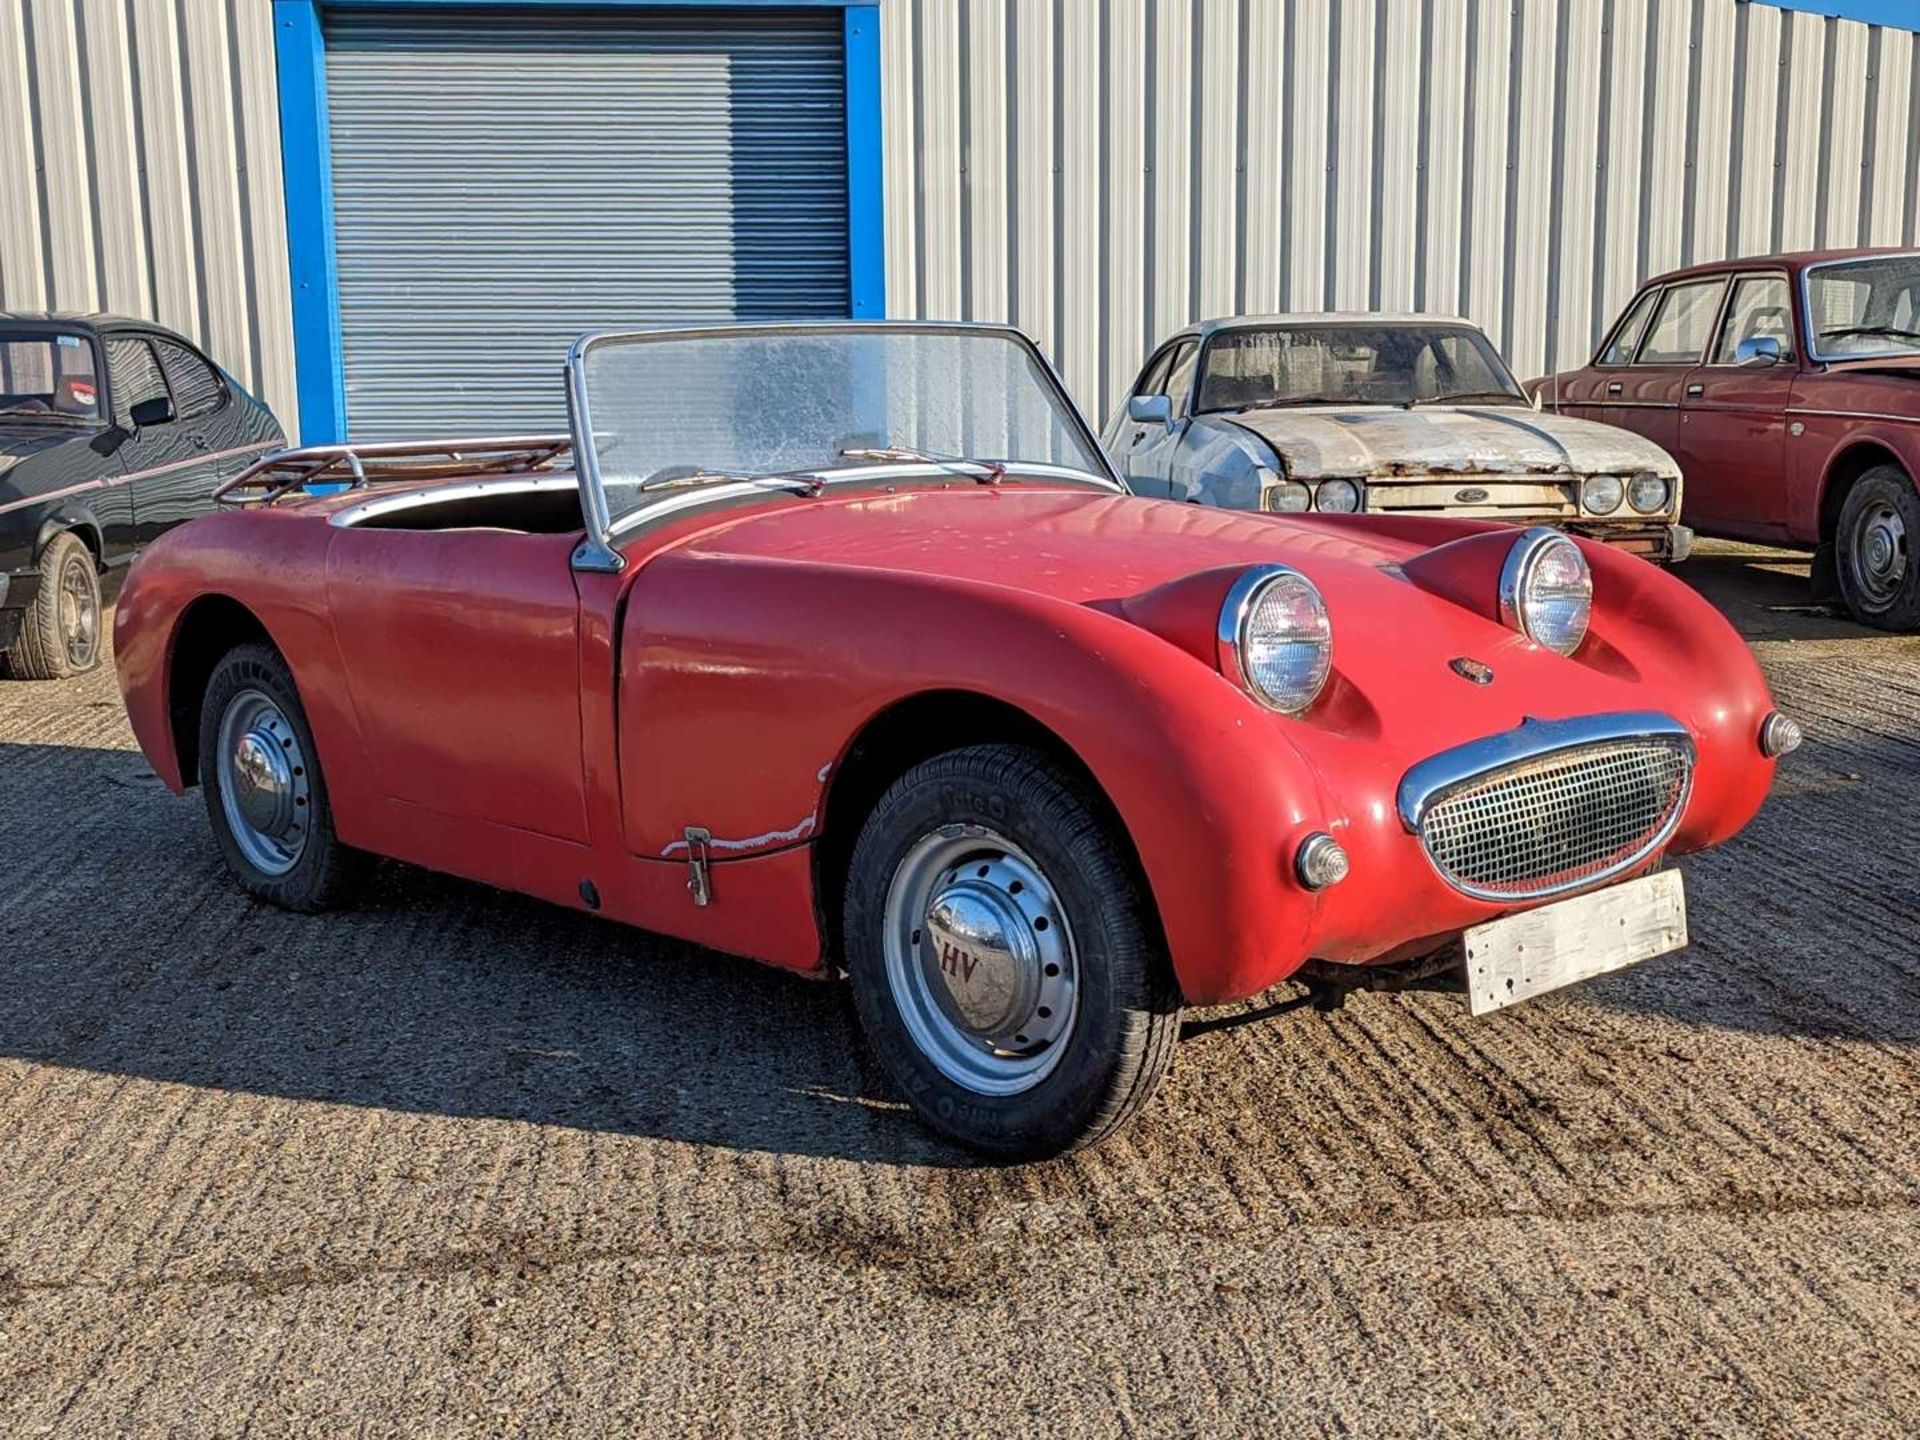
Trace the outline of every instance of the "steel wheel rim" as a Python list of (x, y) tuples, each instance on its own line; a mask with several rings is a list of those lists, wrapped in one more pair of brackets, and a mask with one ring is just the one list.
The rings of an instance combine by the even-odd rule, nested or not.
[(97, 653), (99, 633), (99, 613), (90, 558), (76, 554), (66, 559), (61, 572), (58, 602), (58, 619), (68, 664), (76, 670), (91, 667)]
[(889, 885), (884, 912), (884, 947), (889, 985), (898, 1012), (916, 1047), (946, 1080), (986, 1097), (1017, 1095), (1038, 1086), (1059, 1065), (1078, 1012), (1077, 954), (1071, 928), (1056, 891), (1034, 860), (1011, 841), (982, 826), (955, 824), (921, 837), (899, 862)]
[(259, 690), (246, 689), (231, 699), (222, 717), (217, 748), (218, 782), (223, 813), (232, 837), (248, 863), (266, 875), (279, 876), (293, 870), (305, 852), (311, 820), (310, 766), (292, 723), (274, 700)]
[(1909, 563), (1908, 542), (1903, 518), (1895, 506), (1885, 501), (1874, 501), (1864, 508), (1855, 524), (1853, 536), (1853, 567), (1861, 589), (1876, 608), (1890, 604), (1898, 597)]

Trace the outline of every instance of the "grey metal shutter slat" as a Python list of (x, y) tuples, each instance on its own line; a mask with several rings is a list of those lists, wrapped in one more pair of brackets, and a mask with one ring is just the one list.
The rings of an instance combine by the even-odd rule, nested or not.
[(567, 345), (582, 331), (611, 326), (750, 319), (843, 317), (849, 312), (843, 59), (839, 14), (770, 17), (614, 12), (557, 16), (349, 10), (328, 15), (326, 37), (335, 226), (349, 434), (359, 439), (560, 429), (565, 419), (559, 373)]

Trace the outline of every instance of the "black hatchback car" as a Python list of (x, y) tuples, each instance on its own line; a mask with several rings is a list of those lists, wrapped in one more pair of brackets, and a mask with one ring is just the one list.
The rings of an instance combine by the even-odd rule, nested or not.
[(138, 551), (161, 532), (211, 508), (213, 491), (267, 450), (286, 443), (273, 414), (186, 339), (153, 323), (102, 315), (0, 314), (0, 668), (16, 679), (56, 679), (89, 670), (101, 654), (103, 579), (110, 589)]

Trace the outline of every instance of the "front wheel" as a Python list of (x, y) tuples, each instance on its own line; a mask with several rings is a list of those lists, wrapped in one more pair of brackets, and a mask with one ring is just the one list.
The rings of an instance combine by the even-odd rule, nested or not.
[(215, 839), (231, 871), (249, 893), (287, 909), (311, 913), (335, 907), (348, 899), (366, 865), (367, 856), (342, 844), (336, 835), (324, 775), (291, 671), (277, 650), (253, 643), (230, 650), (213, 672), (202, 704), (198, 770)]
[(21, 629), (13, 646), (4, 653), (12, 677), (25, 680), (59, 680), (86, 673), (99, 665), (102, 628), (102, 598), (98, 566), (90, 549), (73, 533), (61, 533), (47, 545), (41, 556), (38, 595), (21, 619)]
[(967, 1146), (1007, 1159), (1040, 1159), (1097, 1142), (1130, 1121), (1169, 1068), (1179, 1030), (1179, 997), (1144, 883), (1109, 821), (1072, 778), (1034, 749), (993, 744), (950, 752), (912, 768), (887, 791), (867, 821), (855, 848), (846, 898), (844, 944), (855, 1000), (869, 1045), (899, 1090), (932, 1127)]
[(1848, 493), (1842, 506), (1836, 533), (1835, 559), (1841, 591), (1850, 612), (1861, 622), (1882, 629), (1905, 632), (1920, 630), (1920, 557), (1913, 549), (1920, 536), (1920, 497), (1912, 480), (1897, 466), (1882, 465), (1864, 473)]

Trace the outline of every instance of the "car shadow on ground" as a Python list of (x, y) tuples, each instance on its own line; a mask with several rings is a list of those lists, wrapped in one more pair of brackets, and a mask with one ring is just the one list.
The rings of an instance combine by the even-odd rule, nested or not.
[[(0, 744), (0, 915), (5, 915), (7, 1003), (0, 1007), (0, 1054), (41, 1063), (336, 1104), (618, 1132), (731, 1148), (936, 1166), (978, 1163), (921, 1130), (865, 1057), (844, 985), (817, 983), (499, 891), (395, 864), (380, 865), (359, 905), (331, 916), (295, 916), (246, 899), (220, 866), (196, 795), (176, 800), (129, 751)], [(1700, 948), (1592, 987), (1592, 1003), (1711, 1026), (1778, 1034), (1914, 1040), (1914, 960), (1876, 960), (1885, 1004), (1861, 1006), (1858, 946), (1871, 941), (1829, 906), (1824, 930), (1796, 953), (1745, 944), (1777, 922), (1765, 917), (1775, 845), (1742, 857), (1739, 843), (1689, 864)]]
[(1842, 604), (1815, 601), (1810, 581), (1811, 557), (1809, 553), (1724, 541), (1703, 541), (1690, 559), (1673, 569), (1676, 575), (1714, 603), (1748, 641), (1865, 639), (1882, 634), (1851, 619)]

